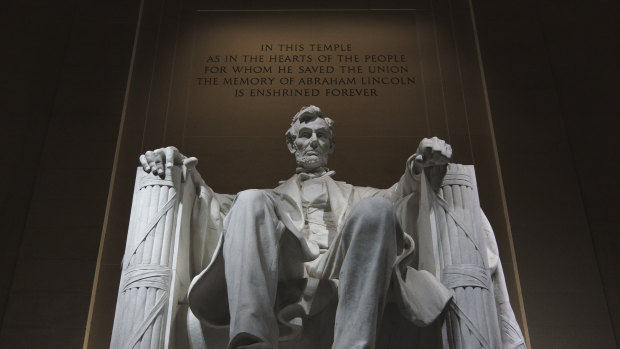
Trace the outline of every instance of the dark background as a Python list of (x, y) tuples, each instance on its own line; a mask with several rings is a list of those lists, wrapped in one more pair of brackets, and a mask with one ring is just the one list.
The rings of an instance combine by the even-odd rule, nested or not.
[[(620, 337), (620, 233), (613, 218), (618, 215), (620, 191), (615, 183), (620, 169), (618, 131), (620, 84), (620, 31), (617, 1), (527, 1), (521, 2), (474, 0), (473, 5), (506, 195), (532, 348), (616, 348)], [(77, 348), (82, 346), (119, 125), (140, 3), (136, 1), (8, 1), (0, 5), (1, 69), (0, 98), (2, 159), (0, 166), (1, 191), (0, 222), (0, 315), (2, 319), (0, 338), (1, 348)], [(312, 8), (339, 7), (377, 8), (381, 6), (368, 2), (312, 4)], [(249, 1), (234, 6), (250, 9), (260, 7)], [(396, 1), (392, 8), (411, 8), (411, 4)], [(273, 4), (273, 8), (292, 8), (291, 3)]]

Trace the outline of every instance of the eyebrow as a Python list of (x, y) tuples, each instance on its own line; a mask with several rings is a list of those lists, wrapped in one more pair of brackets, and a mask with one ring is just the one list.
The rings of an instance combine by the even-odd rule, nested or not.
[(315, 129), (311, 129), (313, 128), (306, 126), (304, 126), (299, 128), (299, 131), (306, 130), (323, 131), (329, 131), (329, 128), (327, 127), (322, 127)]

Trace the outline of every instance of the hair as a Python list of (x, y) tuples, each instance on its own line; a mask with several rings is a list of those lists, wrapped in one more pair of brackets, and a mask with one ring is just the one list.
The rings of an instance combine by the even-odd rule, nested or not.
[(330, 139), (332, 144), (335, 144), (335, 133), (333, 127), (335, 122), (329, 117), (325, 117), (320, 109), (313, 105), (302, 107), (299, 112), (294, 115), (289, 129), (285, 132), (286, 142), (289, 144), (293, 144), (297, 136), (297, 131), (295, 127), (296, 123), (307, 122), (311, 121), (317, 118), (325, 119), (330, 131)]

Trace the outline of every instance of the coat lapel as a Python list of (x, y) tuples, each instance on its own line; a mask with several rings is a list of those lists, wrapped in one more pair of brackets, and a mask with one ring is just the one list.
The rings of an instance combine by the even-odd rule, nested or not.
[(291, 232), (297, 235), (304, 225), (304, 218), (302, 210), (301, 194), (298, 175), (294, 175), (273, 190), (274, 198), (278, 207), (278, 212), (280, 215), (283, 222)]

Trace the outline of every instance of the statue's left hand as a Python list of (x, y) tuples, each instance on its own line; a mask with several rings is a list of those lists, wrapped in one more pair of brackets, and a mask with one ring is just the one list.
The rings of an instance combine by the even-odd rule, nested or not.
[(412, 174), (420, 174), (424, 171), (431, 185), (436, 192), (438, 190), (447, 171), (447, 166), (452, 155), (452, 147), (444, 141), (436, 137), (425, 138), (421, 141), (417, 150), (408, 163), (408, 167)]
[(424, 138), (420, 143), (415, 155), (415, 172), (420, 173), (424, 168), (440, 166), (444, 166), (448, 164), (452, 154), (452, 147), (444, 141), (436, 137), (431, 138)]

